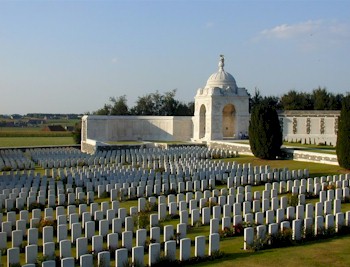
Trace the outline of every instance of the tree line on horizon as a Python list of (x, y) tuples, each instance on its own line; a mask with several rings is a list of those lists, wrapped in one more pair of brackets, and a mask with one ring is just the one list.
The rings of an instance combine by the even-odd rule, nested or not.
[(174, 98), (176, 94), (176, 89), (166, 92), (162, 94), (157, 91), (154, 93), (147, 94), (138, 98), (134, 107), (128, 108), (126, 94), (118, 97), (110, 97), (109, 99), (110, 103), (106, 103), (102, 108), (92, 113), (95, 115), (142, 115), (165, 116), (193, 116), (194, 112), (194, 102), (185, 103)]
[[(109, 100), (103, 107), (93, 112), (94, 115), (143, 115), (166, 116), (193, 116), (194, 112), (194, 103), (193, 101), (186, 103), (176, 99), (176, 89), (161, 94), (157, 90), (155, 93), (151, 93), (138, 97), (136, 103), (133, 107), (129, 107), (127, 103), (127, 97), (124, 95), (117, 97), (110, 97)], [(284, 94), (280, 97), (276, 96), (262, 96), (258, 88), (255, 89), (254, 94), (249, 96), (249, 107), (251, 111), (256, 104), (263, 103), (269, 106), (273, 106), (277, 110), (340, 110), (342, 106), (343, 94), (336, 94), (329, 92), (326, 88), (318, 87), (310, 93), (291, 90)]]
[(255, 89), (253, 96), (250, 96), (250, 108), (259, 103), (264, 103), (274, 107), (278, 110), (340, 110), (342, 106), (343, 94), (335, 94), (328, 92), (326, 88), (318, 87), (310, 93), (304, 92), (300, 92), (295, 90), (291, 90), (284, 94), (280, 97), (274, 96), (262, 96), (259, 89)]

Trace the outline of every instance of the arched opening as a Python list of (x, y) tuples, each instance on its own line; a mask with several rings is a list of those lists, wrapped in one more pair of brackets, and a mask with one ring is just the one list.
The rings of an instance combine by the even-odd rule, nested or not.
[(201, 105), (200, 109), (199, 128), (199, 138), (203, 138), (205, 137), (206, 127), (206, 110), (205, 105)]
[(223, 137), (226, 138), (233, 138), (235, 133), (235, 117), (236, 113), (235, 108), (232, 104), (228, 104), (223, 108), (222, 117), (222, 129)]

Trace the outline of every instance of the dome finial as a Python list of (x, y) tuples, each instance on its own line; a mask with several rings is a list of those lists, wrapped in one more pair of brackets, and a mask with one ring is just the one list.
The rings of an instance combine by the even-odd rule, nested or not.
[(223, 70), (224, 66), (224, 55), (220, 55), (220, 60), (218, 66), (219, 66), (219, 70)]

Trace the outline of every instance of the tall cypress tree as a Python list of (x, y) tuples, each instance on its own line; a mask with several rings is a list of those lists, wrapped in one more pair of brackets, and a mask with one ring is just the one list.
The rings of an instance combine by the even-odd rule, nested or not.
[(252, 111), (251, 116), (249, 127), (249, 140), (252, 152), (256, 157), (263, 159), (276, 159), (277, 156), (280, 155), (280, 148), (282, 144), (282, 134), (280, 125), (278, 117), (276, 110), (272, 107), (265, 103), (261, 103), (253, 107)]
[(341, 111), (338, 124), (338, 130), (337, 137), (336, 150), (339, 166), (344, 167), (342, 168), (350, 169), (350, 95), (348, 95), (343, 98)]

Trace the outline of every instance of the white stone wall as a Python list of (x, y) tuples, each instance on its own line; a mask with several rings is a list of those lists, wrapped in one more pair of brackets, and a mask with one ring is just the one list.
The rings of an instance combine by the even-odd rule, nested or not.
[(279, 118), (282, 123), (283, 131), (283, 137), (284, 141), (293, 142), (300, 142), (303, 144), (319, 144), (336, 145), (338, 122), (340, 111), (295, 111), (290, 110), (279, 113)]
[(189, 140), (192, 138), (193, 128), (192, 117), (153, 116), (84, 116), (83, 118), (82, 141), (91, 140), (97, 140), (102, 142), (111, 141), (136, 140), (161, 140), (170, 141)]

